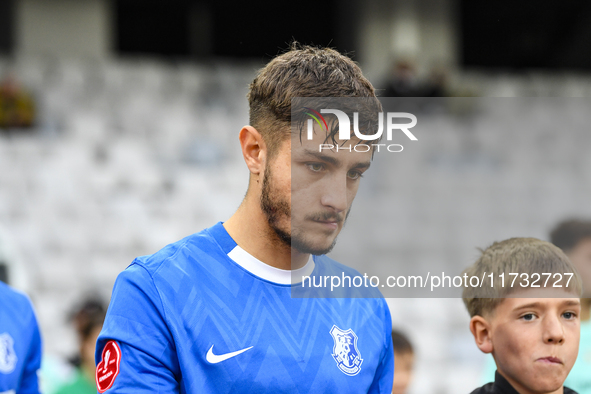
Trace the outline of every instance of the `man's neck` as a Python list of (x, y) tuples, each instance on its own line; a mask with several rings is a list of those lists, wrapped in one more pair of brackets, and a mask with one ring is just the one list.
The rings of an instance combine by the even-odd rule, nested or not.
[(259, 207), (247, 198), (230, 219), (223, 224), (228, 233), (241, 248), (259, 260), (273, 267), (285, 270), (291, 270), (303, 267), (307, 262), (309, 258), (309, 254), (305, 254), (294, 250), (283, 242), (269, 225), (266, 217)]

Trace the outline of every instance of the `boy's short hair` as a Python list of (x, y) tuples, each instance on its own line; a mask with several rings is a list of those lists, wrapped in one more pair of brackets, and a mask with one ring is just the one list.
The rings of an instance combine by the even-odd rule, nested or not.
[(412, 345), (406, 336), (402, 333), (396, 330), (392, 330), (392, 340), (395, 353), (402, 354), (412, 354), (414, 353)]
[(259, 131), (267, 145), (269, 156), (273, 157), (281, 142), (289, 135), (291, 119), (291, 99), (298, 97), (362, 97), (371, 98), (379, 112), (381, 105), (376, 97), (374, 87), (363, 75), (358, 65), (348, 57), (331, 48), (322, 48), (298, 44), (294, 41), (289, 51), (276, 57), (260, 70), (250, 86), (248, 96), (250, 112), (250, 125)]
[(77, 306), (75, 310), (71, 312), (69, 319), (73, 322), (78, 333), (81, 339), (87, 340), (94, 329), (98, 327), (102, 327), (106, 316), (106, 308), (101, 298), (95, 295), (92, 295), (83, 300), (81, 304)]
[[(534, 279), (531, 275), (546, 273), (555, 274), (574, 273), (567, 288), (579, 297), (582, 292), (581, 280), (575, 268), (562, 250), (551, 243), (534, 238), (512, 238), (500, 242), (496, 242), (483, 251), (478, 260), (463, 272), (470, 277), (475, 276), (479, 278), (485, 277), (481, 286), (477, 287), (465, 286), (462, 296), (465, 305), (471, 317), (478, 315), (482, 316), (493, 312), (503, 299), (519, 289), (530, 288)], [(514, 277), (515, 272), (520, 276), (526, 273), (529, 280), (529, 287), (511, 286)], [(543, 284), (546, 280), (543, 276), (537, 284)], [(503, 273), (505, 278), (503, 287), (500, 278)], [(493, 282), (491, 286), (490, 274), (492, 274)], [(549, 283), (554, 283), (557, 279), (552, 279)]]
[(567, 253), (574, 249), (580, 241), (587, 238), (591, 238), (591, 221), (587, 221), (572, 219), (571, 220), (567, 220), (560, 223), (551, 231), (550, 237), (552, 243)]

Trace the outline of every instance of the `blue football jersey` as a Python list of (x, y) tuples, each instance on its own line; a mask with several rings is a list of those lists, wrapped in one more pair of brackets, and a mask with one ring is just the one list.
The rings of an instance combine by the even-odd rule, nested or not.
[(14, 290), (0, 281), (0, 393), (39, 394), (37, 373), (41, 363), (41, 338), (36, 318), (31, 303), (27, 296)]
[[(391, 336), (391, 317), (385, 300), (380, 298), (292, 298), (291, 271), (280, 270), (259, 261), (239, 247), (221, 223), (214, 226), (168, 246), (153, 255), (138, 258), (117, 278), (105, 322), (97, 344), (97, 385), (99, 392), (132, 393), (391, 393), (394, 366)], [(299, 273), (304, 274), (345, 270), (352, 275), (356, 272), (324, 256), (315, 256)]]

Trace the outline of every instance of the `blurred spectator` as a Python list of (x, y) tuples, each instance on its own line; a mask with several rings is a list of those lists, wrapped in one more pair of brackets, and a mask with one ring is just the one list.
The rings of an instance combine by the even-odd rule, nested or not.
[(82, 306), (77, 309), (71, 316), (71, 320), (77, 332), (79, 340), (79, 354), (71, 360), (72, 364), (76, 367), (76, 372), (72, 381), (59, 389), (56, 394), (96, 394), (97, 390), (95, 383), (95, 364), (94, 355), (96, 342), (104, 321), (106, 311), (102, 301), (96, 297), (90, 297), (83, 302)]
[(424, 90), (424, 97), (449, 97), (450, 95), (448, 88), (448, 71), (443, 67), (435, 67), (431, 69), (429, 76), (424, 85), (423, 92)]
[(424, 96), (424, 90), (417, 76), (416, 68), (413, 63), (407, 60), (401, 60), (394, 63), (390, 77), (386, 82), (383, 97), (420, 97)]
[(414, 359), (414, 353), (412, 345), (405, 335), (393, 329), (392, 334), (392, 338), (394, 349), (395, 368), (392, 394), (405, 394), (412, 378)]
[(389, 79), (385, 83), (385, 87), (383, 97), (447, 97), (450, 95), (448, 87), (448, 70), (440, 65), (431, 69), (427, 78), (420, 78), (418, 74), (415, 66), (411, 61), (405, 60), (401, 60), (394, 63)]
[(583, 297), (581, 301), (581, 332), (578, 356), (574, 366), (566, 380), (565, 384), (580, 394), (591, 394), (591, 221), (575, 220), (568, 220), (558, 224), (550, 234), (551, 242), (562, 249), (575, 266), (583, 281)]
[(33, 98), (19, 83), (13, 74), (7, 74), (0, 82), (0, 129), (26, 128), (34, 126), (35, 121), (35, 107)]

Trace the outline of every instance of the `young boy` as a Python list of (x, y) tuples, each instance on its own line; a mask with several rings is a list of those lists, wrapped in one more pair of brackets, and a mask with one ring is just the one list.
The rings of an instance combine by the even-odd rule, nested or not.
[(572, 264), (560, 249), (550, 243), (531, 238), (513, 238), (495, 243), (484, 251), (478, 260), (464, 272), (469, 277), (475, 276), (485, 279), (480, 287), (464, 287), (463, 300), (471, 316), (470, 329), (480, 350), (493, 355), (497, 367), (495, 381), (473, 391), (472, 394), (496, 393), (513, 394), (547, 393), (552, 394), (570, 394), (575, 392), (562, 385), (577, 358), (580, 332), (580, 309), (581, 281)]
[(394, 350), (394, 363), (395, 367), (393, 385), (392, 394), (405, 394), (412, 379), (414, 359), (414, 351), (412, 345), (406, 336), (399, 331), (393, 330), (392, 333), (392, 339)]

